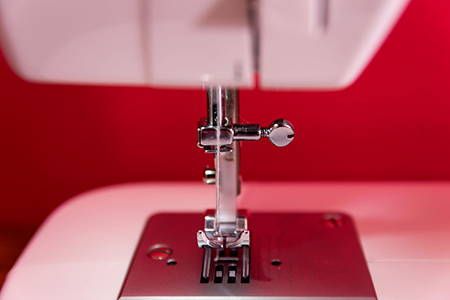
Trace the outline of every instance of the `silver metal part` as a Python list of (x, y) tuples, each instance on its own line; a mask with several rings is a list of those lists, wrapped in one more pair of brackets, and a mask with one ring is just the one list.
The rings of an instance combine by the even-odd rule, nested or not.
[[(236, 299), (263, 299), (342, 300), (346, 299), (375, 300), (376, 296), (364, 256), (352, 220), (347, 215), (332, 213), (281, 214), (253, 213), (248, 216), (252, 237), (252, 246), (233, 249), (208, 249), (211, 255), (199, 249), (192, 239), (192, 235), (202, 224), (203, 213), (191, 214), (162, 214), (153, 216), (145, 227), (131, 264), (119, 300), (140, 300), (176, 298), (181, 299), (213, 298), (222, 299), (229, 297)], [(164, 245), (173, 251), (168, 259), (156, 260), (148, 257), (147, 253), (155, 245)], [(214, 283), (216, 266), (222, 266), (222, 282)], [(208, 263), (210, 267), (209, 279), (201, 281), (202, 274), (207, 274)], [(340, 226), (329, 226), (330, 219), (339, 220)], [(169, 258), (176, 260), (177, 265), (167, 265)], [(246, 275), (251, 280), (247, 283), (244, 279)], [(247, 265), (248, 258), (251, 258), (251, 264)], [(233, 283), (233, 274), (236, 278)]]
[(260, 139), (261, 137), (261, 126), (256, 124), (235, 124), (233, 127), (233, 139), (237, 141), (256, 141)]
[(206, 185), (211, 185), (216, 183), (216, 173), (215, 169), (207, 168), (205, 168), (203, 178), (204, 183), (208, 184)]
[[(225, 114), (231, 124), (233, 122), (240, 123), (240, 106), (239, 89), (226, 89), (225, 96)], [(236, 173), (233, 180), (235, 180), (236, 188), (236, 195), (237, 197), (240, 193), (240, 144), (241, 143), (234, 141), (232, 145), (233, 152), (229, 153), (227, 158), (229, 161), (233, 161), (235, 165), (234, 169)]]
[(293, 125), (288, 120), (282, 119), (278, 119), (271, 123), (269, 127), (262, 130), (262, 137), (268, 137), (269, 139), (275, 146), (282, 147), (286, 146), (293, 141), (294, 137), (294, 133), (295, 133)]
[[(239, 104), (238, 91), (219, 87), (207, 89), (208, 115), (207, 124), (214, 127), (216, 138), (215, 145), (208, 145), (218, 149), (224, 146), (232, 145), (230, 153), (217, 151), (215, 155), (216, 183), (216, 196), (215, 231), (220, 236), (236, 236), (236, 226), (237, 210), (236, 206), (238, 191), (238, 158), (234, 152), (239, 147), (239, 143), (233, 143), (231, 126), (233, 117), (237, 117), (236, 110)], [(228, 133), (231, 133), (231, 138), (228, 140)], [(224, 139), (224, 144), (221, 143)]]
[(203, 178), (205, 183), (210, 184), (216, 183), (216, 209), (214, 219), (210, 219), (208, 225), (213, 224), (212, 228), (205, 225), (205, 233), (199, 232), (198, 239), (198, 246), (203, 247), (212, 243), (217, 243), (216, 247), (240, 247), (249, 245), (249, 237), (242, 234), (248, 228), (242, 229), (237, 225), (238, 219), (236, 209), (237, 196), (240, 192), (239, 168), (240, 162), (240, 141), (258, 140), (262, 137), (267, 137), (275, 145), (281, 147), (290, 143), (294, 137), (294, 129), (291, 123), (284, 119), (279, 119), (271, 123), (270, 127), (264, 128), (256, 124), (239, 124), (239, 94), (237, 89), (224, 88), (219, 86), (207, 88), (207, 117), (201, 118), (198, 124), (198, 146), (202, 148), (208, 153), (213, 153), (215, 161), (215, 170), (206, 169)]
[(259, 55), (260, 35), (259, 28), (260, 30), (259, 17), (259, 0), (247, 0), (248, 4), (248, 11), (247, 11), (250, 28), (251, 28), (252, 42), (253, 49), (252, 50), (253, 56), (253, 60), (254, 72), (257, 73), (259, 72)]
[(203, 263), (202, 266), (201, 283), (207, 283), (209, 280), (211, 265), (212, 248), (208, 247), (203, 247), (204, 249)]
[(231, 145), (233, 142), (233, 132), (231, 128), (224, 128), (217, 130), (214, 128), (210, 128), (208, 127), (201, 130), (201, 136), (200, 138), (202, 147), (203, 146), (211, 146), (213, 147), (219, 145), (224, 146)]
[(245, 246), (250, 246), (250, 233), (247, 228), (247, 218), (243, 216), (238, 216), (235, 221), (235, 231), (231, 235), (225, 236), (218, 234), (214, 227), (216, 222), (215, 221), (215, 216), (207, 215), (206, 214), (205, 219), (204, 231), (200, 230), (197, 233), (197, 243), (199, 248), (207, 246), (213, 248), (237, 248)]
[(223, 248), (223, 238), (219, 236), (215, 239), (212, 239), (208, 238), (205, 232), (201, 230), (200, 229), (197, 233), (197, 244), (199, 248), (209, 247), (212, 248)]
[(295, 132), (292, 123), (285, 119), (278, 119), (271, 123), (269, 127), (263, 129), (260, 125), (254, 124), (233, 124), (233, 132), (232, 136), (234, 141), (256, 141), (263, 137), (268, 138), (275, 146), (282, 147), (286, 146), (293, 141)]
[(237, 239), (233, 239), (227, 238), (226, 241), (226, 248), (234, 248), (245, 247), (243, 246), (249, 247), (250, 245), (250, 232), (247, 230), (239, 234)]
[[(223, 148), (230, 145), (235, 141), (256, 141), (262, 138), (268, 138), (275, 146), (282, 147), (286, 146), (293, 141), (295, 132), (292, 123), (285, 119), (278, 119), (271, 123), (269, 127), (263, 128), (257, 124), (235, 124), (226, 126), (219, 129), (207, 125), (203, 118), (199, 124), (199, 146), (208, 149), (208, 147), (219, 145)], [(221, 150), (222, 153), (227, 151)], [(228, 152), (232, 152), (231, 148)]]
[(244, 283), (249, 283), (250, 281), (250, 250), (249, 246), (244, 246), (242, 250), (242, 277), (241, 282)]

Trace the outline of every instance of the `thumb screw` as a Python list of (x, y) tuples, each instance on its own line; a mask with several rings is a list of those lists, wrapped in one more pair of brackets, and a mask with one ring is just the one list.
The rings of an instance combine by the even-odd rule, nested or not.
[(272, 144), (279, 147), (283, 147), (286, 146), (293, 141), (295, 132), (292, 123), (285, 119), (278, 119), (271, 123), (268, 128), (261, 128), (261, 137), (269, 138)]

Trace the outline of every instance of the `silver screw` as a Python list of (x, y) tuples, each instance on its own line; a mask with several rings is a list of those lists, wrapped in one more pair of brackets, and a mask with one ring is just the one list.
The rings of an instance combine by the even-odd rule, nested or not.
[(278, 119), (271, 123), (268, 128), (261, 128), (261, 137), (265, 137), (269, 139), (275, 146), (282, 147), (286, 146), (293, 141), (295, 132), (292, 123), (285, 119)]
[(203, 179), (204, 183), (208, 185), (212, 185), (216, 183), (216, 173), (215, 169), (213, 169), (206, 167), (204, 171)]

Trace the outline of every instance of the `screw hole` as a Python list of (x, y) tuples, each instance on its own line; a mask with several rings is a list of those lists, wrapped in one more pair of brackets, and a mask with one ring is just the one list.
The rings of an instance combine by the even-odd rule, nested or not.
[(172, 250), (169, 248), (165, 246), (160, 245), (156, 245), (152, 247), (151, 247), (147, 254), (150, 258), (157, 260), (162, 260), (167, 258), (172, 254)]
[(277, 266), (281, 265), (281, 261), (277, 259), (274, 259), (274, 261), (273, 259), (271, 263), (273, 266)]
[(167, 265), (172, 266), (177, 264), (176, 260), (172, 259), (170, 259), (167, 261)]
[(328, 215), (324, 217), (323, 222), (326, 227), (335, 228), (339, 228), (343, 226), (345, 222), (341, 215), (337, 215), (337, 214), (335, 215)]

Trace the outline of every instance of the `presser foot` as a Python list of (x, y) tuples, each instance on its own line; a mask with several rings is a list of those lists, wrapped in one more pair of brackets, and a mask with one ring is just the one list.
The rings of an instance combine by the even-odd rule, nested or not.
[(251, 227), (251, 247), (245, 246), (234, 248), (213, 248), (206, 246), (200, 250), (192, 235), (201, 227), (204, 214), (197, 214), (161, 214), (153, 216), (147, 223), (137, 248), (119, 297), (120, 300), (143, 300), (167, 298), (189, 299), (203, 297), (231, 297), (242, 299), (268, 298), (313, 299), (376, 299), (376, 295), (352, 219), (344, 214), (326, 213), (253, 213), (246, 216)]
[(237, 216), (235, 223), (229, 225), (230, 230), (224, 230), (224, 233), (221, 233), (216, 230), (216, 223), (215, 216), (211, 214), (207, 214), (212, 211), (208, 211), (204, 219), (204, 231), (200, 230), (197, 233), (197, 244), (199, 248), (209, 247), (212, 248), (236, 248), (246, 246), (250, 246), (250, 233), (247, 229), (247, 218), (244, 216)]
[(222, 282), (224, 273), (227, 272), (228, 276), (228, 283), (235, 283), (238, 272), (238, 265), (240, 265), (240, 277), (241, 283), (250, 283), (250, 233), (247, 229), (247, 218), (244, 216), (237, 216), (234, 226), (230, 226), (231, 230), (225, 235), (218, 232), (215, 227), (216, 221), (215, 216), (209, 213), (205, 217), (205, 230), (199, 230), (197, 233), (197, 246), (204, 249), (200, 283), (208, 283), (210, 275), (212, 257), (214, 257), (215, 266), (214, 275), (214, 283), (218, 283)]
[(216, 283), (222, 283), (226, 277), (226, 283), (236, 283), (236, 281), (240, 279), (240, 283), (250, 283), (250, 246), (244, 246), (237, 248), (229, 248), (215, 249), (204, 245), (203, 259), (201, 275), (200, 279), (200, 283), (210, 283), (211, 263), (215, 264), (214, 265), (213, 278), (211, 282)]

